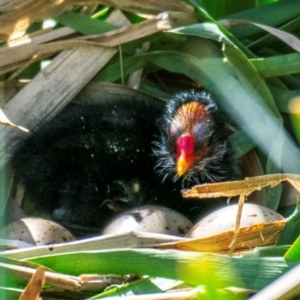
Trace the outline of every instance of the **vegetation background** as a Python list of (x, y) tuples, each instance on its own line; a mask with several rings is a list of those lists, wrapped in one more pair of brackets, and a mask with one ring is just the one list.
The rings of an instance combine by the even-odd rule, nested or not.
[[(5, 215), (5, 204), (11, 193), (11, 176), (8, 166), (10, 157), (21, 135), (46, 120), (53, 117), (71, 101), (96, 101), (96, 94), (100, 92), (110, 94), (128, 93), (134, 95), (137, 91), (168, 100), (176, 90), (185, 88), (206, 89), (215, 94), (219, 103), (231, 118), (236, 129), (231, 138), (240, 157), (255, 149), (257, 156), (255, 163), (259, 165), (259, 174), (292, 173), (299, 174), (300, 167), (299, 152), (300, 130), (299, 120), (300, 70), (300, 0), (233, 0), (143, 1), (25, 0), (0, 0), (0, 68), (1, 136), (3, 140), (0, 151), (2, 216)], [(10, 299), (18, 299), (36, 266), (33, 262), (50, 268), (46, 278), (47, 286), (56, 286), (54, 293), (44, 292), (44, 298), (75, 299), (98, 299), (109, 296), (128, 295), (134, 300), (137, 294), (154, 299), (153, 292), (158, 293), (158, 297), (189, 299), (247, 299), (252, 291), (260, 291), (286, 272), (289, 277), (265, 293), (260, 292), (251, 299), (274, 299), (271, 290), (277, 299), (289, 299), (299, 292), (298, 287), (300, 280), (289, 272), (299, 261), (298, 239), (296, 199), (292, 199), (294, 204), (281, 212), (287, 216), (294, 212), (293, 217), (288, 223), (277, 244), (269, 248), (255, 249), (252, 253), (238, 258), (209, 252), (189, 252), (181, 250), (125, 249), (99, 249), (99, 243), (85, 244), (83, 248), (76, 246), (62, 248), (61, 253), (50, 255), (46, 252), (2, 252), (0, 267), (7, 276), (1, 276), (1, 291)], [(84, 290), (80, 274), (133, 274), (150, 276), (118, 288), (112, 288), (104, 293), (92, 289)], [(270, 209), (278, 210), (282, 196), (282, 186), (278, 185), (274, 188), (268, 188), (262, 200)], [(183, 285), (189, 289), (182, 294), (161, 295), (164, 291)], [(63, 286), (57, 285), (58, 278), (49, 271), (58, 272), (66, 280)], [(244, 288), (243, 292), (230, 289), (228, 287)]]

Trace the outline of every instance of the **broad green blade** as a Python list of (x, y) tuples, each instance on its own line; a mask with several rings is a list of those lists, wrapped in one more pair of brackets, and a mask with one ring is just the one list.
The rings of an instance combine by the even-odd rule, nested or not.
[(238, 156), (240, 157), (242, 156), (251, 150), (256, 146), (252, 139), (250, 138), (249, 137), (244, 130), (239, 130), (230, 136), (230, 140)]
[(86, 35), (101, 34), (112, 30), (117, 29), (117, 27), (106, 22), (97, 19), (93, 19), (87, 16), (70, 11), (68, 11), (55, 18), (58, 22), (75, 30), (76, 31)]
[(212, 284), (216, 288), (223, 288), (226, 286), (244, 287), (249, 289), (258, 290), (262, 288), (297, 264), (296, 261), (285, 260), (282, 258), (261, 258), (245, 257), (237, 258), (213, 254), (171, 250), (149, 250), (151, 249), (129, 250), (107, 250), (88, 252), (74, 253), (46, 256), (44, 257), (32, 258), (31, 261), (50, 268), (57, 272), (71, 275), (90, 274), (131, 274), (155, 276), (170, 278), (180, 280), (195, 286)]
[(283, 89), (275, 87), (270, 87), (270, 89), (272, 93), (277, 106), (280, 112), (289, 113), (289, 109), (288, 107), (290, 100), (300, 95), (300, 89), (298, 90), (291, 90)]
[(267, 257), (284, 257), (285, 253), (286, 253), (290, 246), (288, 245), (282, 245), (278, 246), (271, 246), (261, 247), (257, 247), (250, 253), (245, 255), (245, 256), (254, 257), (262, 257), (260, 258)]
[(194, 0), (189, 0), (188, 2), (194, 6), (195, 12), (196, 14), (202, 22), (205, 21), (216, 25), (221, 33), (222, 36), (226, 36), (228, 40), (242, 51), (249, 57), (253, 57), (255, 55), (249, 51), (247, 47), (245, 47), (243, 43), (239, 40), (234, 37), (227, 29), (223, 27), (207, 13), (207, 12), (200, 1)]
[(299, 262), (300, 260), (300, 237), (298, 234), (298, 237), (285, 254), (284, 257), (285, 259), (294, 260)]
[(202, 2), (205, 7), (210, 14), (216, 19), (218, 19), (227, 15), (236, 13), (251, 8), (256, 5), (256, 1), (254, 0), (243, 0), (245, 1), (235, 0), (229, 1), (217, 0), (213, 1), (209, 0), (202, 0)]
[(259, 74), (265, 78), (287, 75), (298, 73), (300, 73), (300, 53), (294, 53), (292, 54), (282, 55), (265, 58), (251, 59), (250, 62), (252, 63), (259, 73)]
[[(226, 15), (226, 19), (246, 20), (263, 24), (277, 28), (281, 25), (290, 21), (298, 17), (300, 13), (300, 8), (298, 0), (286, 0), (284, 1), (280, 1), (268, 5), (262, 6), (257, 7), (234, 14), (227, 16)], [(239, 40), (253, 36), (254, 34), (261, 33), (261, 29), (252, 26), (248, 27), (244, 27), (238, 28), (234, 28), (230, 30)]]
[(0, 286), (0, 299), (7, 300), (18, 300), (21, 294), (24, 290), (23, 289), (15, 288), (10, 288), (6, 286)]
[(201, 37), (210, 39), (224, 43), (231, 45), (233, 45), (232, 41), (228, 38), (228, 36), (221, 31), (219, 26), (217, 24), (211, 23), (197, 23), (199, 24), (194, 24), (189, 26), (177, 28), (178, 29), (174, 29), (167, 31), (169, 32), (188, 35)]
[[(277, 242), (277, 245), (290, 245), (294, 243), (296, 244), (295, 249), (299, 249), (299, 240), (298, 243), (294, 241), (298, 238), (298, 237), (300, 233), (300, 225), (299, 227), (300, 221), (300, 201), (298, 197), (297, 205), (294, 213), (286, 224), (283, 230), (280, 235), (280, 236)], [(289, 249), (288, 253), (290, 252), (290, 253), (294, 252), (294, 246), (294, 245)], [(292, 259), (289, 255), (289, 254), (285, 254), (289, 256), (285, 256), (286, 258), (291, 259)]]
[(258, 72), (252, 64), (240, 50), (234, 47), (226, 46), (224, 49), (224, 54), (230, 64), (234, 69), (237, 75), (240, 79), (243, 85), (251, 90), (250, 92), (255, 93), (256, 98), (260, 105), (267, 105), (270, 110), (274, 113), (274, 116), (278, 118), (278, 121), (281, 121), (281, 117), (275, 104), (274, 100), (270, 91), (265, 82), (261, 78), (260, 74)]

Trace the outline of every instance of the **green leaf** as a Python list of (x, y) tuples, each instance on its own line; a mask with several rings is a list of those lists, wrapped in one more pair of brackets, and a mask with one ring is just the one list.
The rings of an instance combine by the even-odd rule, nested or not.
[(224, 16), (248, 9), (252, 7), (256, 4), (255, 0), (246, 0), (242, 1), (238, 0), (225, 1), (221, 0), (214, 1), (208, 0), (204, 0), (202, 1), (208, 12), (216, 19), (218, 19)]
[[(289, 249), (284, 256), (287, 259), (300, 261), (300, 237), (298, 234), (298, 237)], [(299, 223), (298, 221), (298, 225), (299, 227)]]
[(240, 48), (248, 57), (253, 57), (253, 54), (249, 51), (247, 47), (246, 47), (237, 39), (225, 28), (223, 27), (210, 16), (204, 8), (203, 5), (196, 0), (188, 0), (189, 3), (194, 6), (195, 12), (198, 17), (203, 21), (203, 20), (207, 22), (215, 24), (218, 28), (219, 30), (222, 34), (222, 36), (226, 36), (229, 41), (231, 41), (232, 45), (236, 45), (235, 46)]
[(260, 74), (262, 77), (267, 78), (273, 77), (293, 74), (300, 73), (300, 53), (295, 53), (291, 54), (276, 56), (265, 58), (251, 59), (250, 61)]
[[(293, 244), (298, 237), (299, 237), (300, 231), (300, 200), (298, 197), (297, 205), (294, 213), (293, 214), (289, 219), (281, 233), (279, 238), (277, 242), (277, 245), (288, 245)], [(289, 250), (285, 256), (285, 258), (290, 259), (292, 259), (290, 255), (294, 252), (294, 244)], [(295, 246), (296, 250), (298, 246)], [(299, 241), (298, 244), (299, 246)]]
[(117, 29), (117, 27), (106, 22), (97, 19), (93, 19), (87, 16), (81, 14), (75, 13), (71, 11), (68, 11), (54, 18), (59, 22), (59, 23), (69, 27), (75, 30), (76, 31), (86, 35), (101, 34), (112, 30)]
[(180, 285), (182, 285), (182, 281), (172, 280), (174, 279), (158, 278), (143, 278), (121, 286), (113, 287), (108, 288), (107, 290), (100, 294), (88, 299), (89, 300), (104, 298), (108, 297), (140, 295), (145, 294), (162, 293), (171, 289), (175, 288)]
[(300, 95), (300, 90), (290, 90), (273, 87), (270, 87), (270, 91), (272, 92), (276, 105), (280, 112), (289, 113), (289, 110), (288, 105), (291, 99), (292, 99)]
[(272, 246), (260, 247), (256, 247), (251, 253), (247, 254), (246, 255), (246, 256), (253, 257), (283, 257), (285, 253), (286, 253), (290, 246), (288, 245), (282, 245), (278, 246)]
[(168, 32), (176, 33), (178, 34), (182, 34), (207, 38), (224, 43), (228, 44), (233, 45), (230, 39), (222, 32), (217, 24), (211, 23), (198, 23), (200, 24), (195, 24), (188, 26), (182, 27), (175, 29), (169, 30)]
[(244, 257), (238, 258), (213, 254), (171, 250), (131, 249), (115, 249), (113, 250), (107, 250), (62, 254), (33, 258), (32, 257), (31, 261), (55, 270), (54, 271), (77, 276), (77, 275), (90, 273), (103, 274), (131, 274), (156, 276), (182, 280), (187, 283), (195, 286), (200, 285), (213, 284), (214, 288), (221, 288), (227, 286), (245, 287), (249, 289), (257, 290), (262, 288), (275, 279), (295, 266), (297, 262), (286, 260), (282, 258), (262, 258)]
[(21, 295), (21, 294), (24, 290), (23, 289), (11, 288), (10, 288), (6, 286), (0, 286), (0, 297), (1, 299), (18, 300)]
[(281, 117), (275, 104), (274, 100), (270, 91), (265, 82), (261, 79), (260, 75), (253, 65), (239, 49), (229, 46), (224, 47), (224, 54), (230, 64), (232, 65), (244, 86), (247, 87), (253, 92), (258, 96), (254, 97), (258, 100), (260, 105), (265, 105), (265, 103), (278, 119), (278, 121), (281, 121)]
[(139, 88), (139, 90), (153, 97), (166, 100), (167, 99), (171, 99), (173, 95), (168, 94), (161, 91), (155, 88), (148, 85), (142, 83)]
[[(256, 94), (254, 98), (261, 107), (267, 105), (270, 110), (274, 113), (274, 118), (276, 115), (276, 122), (280, 128), (278, 132), (274, 137), (274, 142), (269, 145), (269, 152), (266, 153), (269, 157), (267, 162), (266, 169), (267, 174), (280, 173), (281, 165), (279, 161), (274, 160), (275, 157), (282, 157), (282, 150), (284, 143), (284, 136), (281, 128), (282, 124), (282, 120), (271, 93), (266, 84), (261, 78), (258, 72), (248, 59), (244, 56), (242, 52), (235, 48), (226, 45), (224, 52), (226, 57), (235, 70), (241, 81), (244, 87), (248, 87), (249, 92)], [(266, 188), (266, 203), (269, 208), (276, 210), (278, 207), (280, 200), (282, 187), (279, 185), (274, 188)]]
[[(242, 12), (226, 16), (226, 19), (246, 20), (263, 24), (276, 28), (283, 24), (288, 22), (298, 17), (300, 13), (300, 8), (298, 0), (287, 0), (285, 1), (280, 1), (267, 5), (257, 7), (242, 11)], [(261, 33), (261, 29), (254, 27), (246, 27), (242, 26), (241, 28), (234, 28), (230, 30), (239, 40), (243, 39), (248, 38), (254, 35), (254, 34)]]
[(250, 138), (249, 137), (244, 130), (239, 130), (232, 135), (230, 136), (230, 140), (236, 152), (239, 157), (244, 155), (255, 147), (256, 145), (252, 139)]
[[(278, 209), (280, 203), (282, 190), (282, 184), (278, 184), (277, 186), (273, 187), (267, 187), (266, 190), (266, 206), (271, 209), (275, 211)], [(284, 143), (284, 138), (282, 135), (282, 138), (278, 137), (275, 144), (274, 142), (270, 151), (270, 156), (273, 155), (282, 155), (282, 150)], [(277, 174), (281, 172), (280, 166), (277, 166), (270, 158), (267, 162), (266, 169), (267, 174)], [(281, 141), (281, 145), (279, 144)]]

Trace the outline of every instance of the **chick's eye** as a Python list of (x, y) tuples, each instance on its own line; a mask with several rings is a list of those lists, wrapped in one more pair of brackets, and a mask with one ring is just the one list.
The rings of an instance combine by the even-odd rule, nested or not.
[(211, 138), (214, 132), (213, 125), (210, 123), (212, 122), (204, 122), (197, 124), (194, 128), (194, 133), (196, 141), (196, 144), (201, 145), (209, 145)]
[(195, 146), (195, 152), (201, 152), (204, 150), (202, 149), (211, 148), (212, 144), (212, 139), (211, 137), (209, 138), (205, 139), (207, 140), (203, 140), (200, 142), (198, 141)]

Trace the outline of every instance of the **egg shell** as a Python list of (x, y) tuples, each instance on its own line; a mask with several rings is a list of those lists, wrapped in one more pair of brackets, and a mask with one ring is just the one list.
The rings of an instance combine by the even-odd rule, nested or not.
[(14, 240), (22, 241), (37, 246), (54, 244), (72, 241), (76, 238), (66, 229), (60, 225), (52, 221), (40, 218), (23, 218), (19, 220), (9, 224), (5, 227), (0, 230), (0, 236), (7, 239)]
[[(235, 225), (237, 214), (238, 209), (238, 205), (230, 205), (212, 213), (201, 220), (190, 230), (186, 237), (195, 238), (202, 238), (213, 235), (228, 231), (235, 229)], [(249, 203), (245, 203), (243, 207), (242, 212), (240, 223), (240, 228), (248, 227), (256, 224), (263, 223), (268, 223), (284, 219), (281, 215), (274, 211), (266, 207), (254, 204)]]
[(165, 207), (157, 206), (144, 206), (132, 209), (125, 212), (120, 215), (107, 225), (102, 232), (104, 234), (118, 233), (122, 233), (130, 231), (138, 231), (167, 234), (170, 235), (183, 236), (192, 228), (193, 224), (186, 217), (175, 211)]

